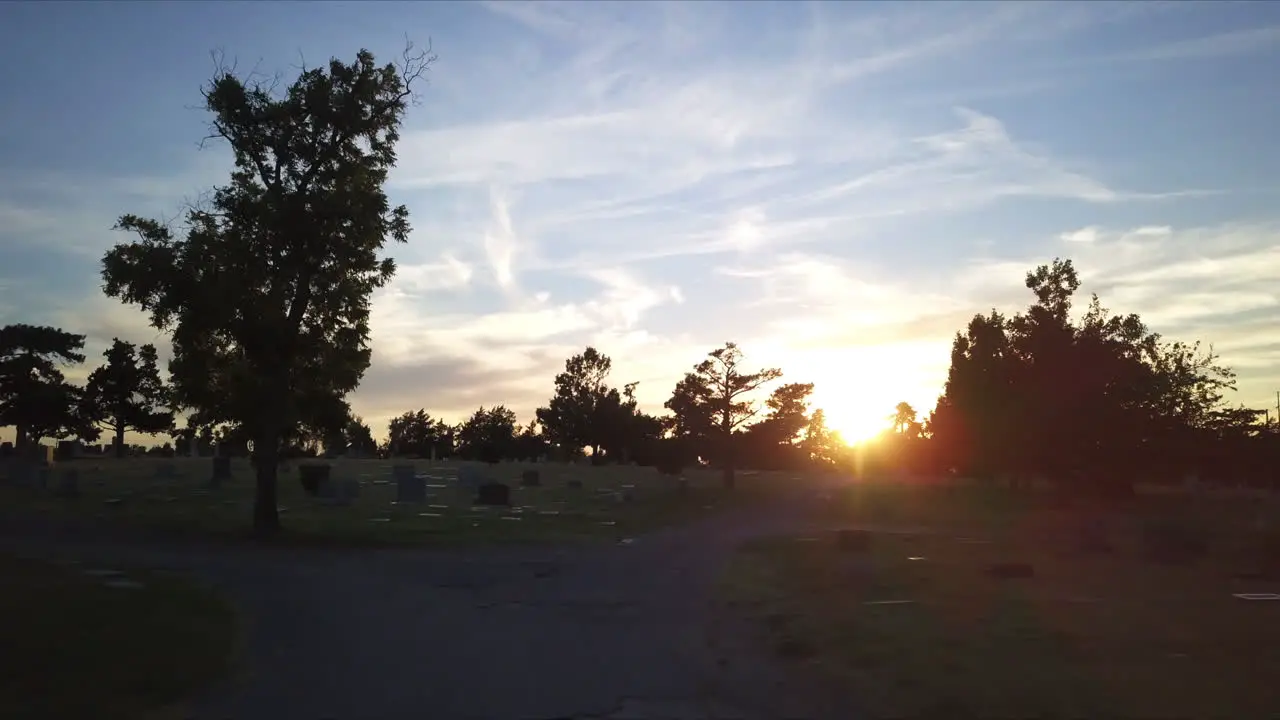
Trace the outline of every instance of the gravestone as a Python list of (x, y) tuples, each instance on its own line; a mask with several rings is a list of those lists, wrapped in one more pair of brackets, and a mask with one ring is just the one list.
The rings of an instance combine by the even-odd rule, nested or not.
[(583, 489), (583, 484), (581, 480), (572, 479), (566, 482), (566, 488), (574, 490), (579, 490)]
[(223, 480), (227, 480), (231, 478), (231, 458), (227, 455), (215, 455), (212, 459), (212, 475), (208, 486), (216, 488), (220, 486)]
[(525, 470), (522, 474), (521, 485), (524, 487), (536, 487), (541, 486), (539, 470)]
[(321, 487), (330, 481), (331, 466), (326, 463), (306, 463), (298, 465), (298, 475), (301, 486), (306, 494), (313, 497), (320, 497)]
[(8, 464), (8, 475), (11, 484), (28, 489), (44, 489), (47, 485), (50, 468), (32, 461), (21, 459), (15, 459)]
[(424, 503), (426, 499), (426, 477), (417, 475), (413, 465), (397, 465), (392, 467), (392, 474), (396, 487), (396, 503)]
[(501, 483), (487, 483), (479, 486), (478, 494), (474, 504), (489, 506), (510, 506), (510, 487)]
[(6, 459), (12, 456), (14, 447), (12, 442), (4, 441), (6, 442), (0, 443), (0, 458)]
[(27, 452), (27, 458), (38, 466), (45, 467), (51, 467), (55, 465), (55, 447), (41, 444), (29, 448)]
[(80, 442), (76, 440), (62, 440), (57, 443), (55, 453), (55, 457), (59, 460), (70, 460), (79, 458), (82, 453), (82, 447)]
[(469, 464), (464, 464), (458, 468), (458, 484), (460, 488), (471, 490), (476, 489), (487, 481), (486, 475), (479, 467)]
[(199, 456), (199, 444), (198, 439), (193, 437), (188, 441), (188, 456), (194, 458)]
[(59, 476), (58, 486), (55, 492), (58, 497), (67, 498), (74, 498), (79, 497), (80, 493), (79, 488), (79, 470), (76, 468), (67, 468), (62, 471)]

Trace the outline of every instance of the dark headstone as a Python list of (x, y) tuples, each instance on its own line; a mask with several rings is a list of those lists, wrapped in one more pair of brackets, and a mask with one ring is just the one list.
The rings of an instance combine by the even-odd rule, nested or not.
[(572, 479), (568, 480), (566, 485), (568, 489), (579, 490), (583, 489), (583, 484), (581, 480)]
[(426, 478), (417, 475), (416, 470), (413, 465), (397, 465), (392, 468), (393, 479), (396, 485), (396, 503), (424, 503), (426, 499)]
[(525, 470), (522, 474), (521, 485), (524, 487), (536, 487), (541, 486), (539, 470)]
[(1034, 569), (1032, 565), (1025, 563), (999, 563), (988, 566), (987, 570), (987, 574), (996, 579), (1017, 579), (1030, 578), (1034, 576)]
[(0, 458), (8, 458), (12, 456), (14, 447), (12, 442), (5, 441), (7, 442), (0, 443)]
[(836, 543), (838, 548), (845, 551), (861, 553), (869, 551), (871, 547), (871, 533), (865, 530), (851, 529), (843, 529), (836, 532)]
[(298, 465), (298, 477), (305, 494), (314, 497), (320, 496), (321, 486), (329, 482), (331, 468), (330, 464), (312, 463), (306, 463)]
[(499, 506), (506, 506), (510, 505), (510, 487), (501, 483), (488, 483), (478, 487), (478, 493), (475, 503), (480, 505)]

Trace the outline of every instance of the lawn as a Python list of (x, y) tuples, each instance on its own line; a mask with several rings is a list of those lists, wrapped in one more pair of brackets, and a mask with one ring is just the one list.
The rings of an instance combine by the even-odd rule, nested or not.
[(5, 672), (0, 679), (0, 717), (39, 720), (44, 718), (165, 719), (178, 716), (175, 704), (222, 677), (230, 668), (236, 641), (234, 614), (215, 594), (178, 578), (142, 572), (119, 572), (0, 556), (0, 643), (7, 659)]
[[(1280, 716), (1280, 695), (1274, 684), (1280, 669), (1280, 601), (1243, 600), (1235, 593), (1280, 593), (1280, 554), (1273, 523), (1280, 515), (1272, 501), (1168, 495), (1137, 498), (1120, 509), (1070, 502), (1044, 493), (1020, 497), (974, 489), (870, 484), (832, 499), (832, 525), (875, 527), (868, 535), (854, 533), (844, 548), (831, 528), (805, 536), (763, 539), (744, 547), (723, 579), (721, 610), (751, 621), (760, 641), (778, 658), (855, 696), (872, 718), (1267, 718)], [(1201, 553), (1156, 561), (1149, 554), (1172, 529), (1208, 543)], [(994, 564), (1030, 564), (1032, 577), (1000, 579), (991, 575)]]
[[(681, 492), (675, 479), (660, 476), (654, 469), (630, 466), (593, 467), (584, 465), (503, 463), (495, 466), (478, 465), (488, 476), (511, 486), (511, 507), (474, 506), (475, 491), (458, 486), (459, 462), (331, 460), (333, 479), (354, 478), (361, 482), (360, 497), (348, 506), (335, 506), (305, 495), (295, 467), (280, 473), (279, 506), (287, 537), (297, 540), (351, 543), (418, 543), (437, 544), (598, 540), (620, 541), (650, 528), (696, 519), (723, 508), (758, 499), (773, 480), (788, 480), (780, 474), (744, 474), (736, 492), (722, 492), (716, 472), (699, 468), (685, 472), (689, 487)], [(211, 474), (210, 458), (151, 459), (103, 459), (64, 462), (52, 471), (46, 490), (0, 484), (0, 503), (23, 512), (84, 519), (118, 525), (237, 537), (248, 532), (251, 518), (254, 480), (248, 460), (233, 459), (233, 477), (216, 489), (206, 487)], [(427, 503), (398, 505), (391, 472), (392, 464), (412, 464), (427, 478)], [(59, 475), (72, 467), (80, 473), (78, 499), (56, 497)], [(542, 484), (538, 487), (520, 487), (523, 470), (538, 469)], [(571, 479), (581, 483), (581, 489), (570, 489)]]

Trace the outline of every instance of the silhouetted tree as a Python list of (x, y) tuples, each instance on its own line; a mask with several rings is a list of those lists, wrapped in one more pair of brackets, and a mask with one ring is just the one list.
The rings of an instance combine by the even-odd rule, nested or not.
[(808, 459), (805, 452), (797, 444), (808, 423), (808, 399), (814, 388), (813, 383), (790, 383), (776, 387), (764, 403), (769, 412), (765, 418), (748, 426), (745, 431), (734, 436), (739, 449), (738, 458), (746, 460), (759, 469), (799, 469)]
[(503, 459), (514, 457), (517, 450), (517, 436), (518, 428), (516, 414), (504, 406), (500, 405), (488, 409), (481, 407), (470, 416), (457, 430), (458, 452), (464, 459), (497, 462)]
[(127, 430), (149, 435), (168, 432), (173, 426), (174, 413), (169, 409), (169, 392), (160, 376), (156, 346), (144, 343), (141, 347), (116, 338), (104, 353), (107, 362), (90, 373), (85, 390), (85, 399), (96, 422), (112, 434), (114, 451), (117, 457), (124, 457), (126, 450), (124, 437)]
[(423, 409), (416, 411), (410, 411), (392, 419), (389, 423), (386, 450), (388, 455), (416, 455), (422, 457), (430, 457), (434, 449), (436, 456), (441, 458), (451, 455), (454, 451), (455, 440), (453, 427), (441, 420), (434, 418)]
[(946, 388), (929, 420), (929, 430), (943, 463), (981, 476), (1006, 475), (1019, 484), (1034, 473), (1060, 481), (1086, 481), (1108, 491), (1130, 487), (1133, 476), (1171, 457), (1182, 457), (1209, 424), (1225, 390), (1233, 387), (1233, 375), (1197, 344), (1168, 343), (1147, 329), (1137, 315), (1112, 316), (1095, 296), (1077, 324), (1070, 317), (1072, 295), (1081, 284), (1070, 261), (1057, 259), (1026, 274), (1026, 284), (1038, 300), (1025, 311), (1009, 319), (993, 311), (990, 316), (975, 316), (965, 333), (956, 336)]
[(369, 457), (376, 453), (377, 445), (373, 438), (371, 429), (359, 415), (352, 415), (347, 422), (344, 435), (347, 451), (359, 453), (363, 457)]
[(15, 427), (15, 446), (23, 448), (46, 437), (56, 438), (79, 437), (91, 442), (100, 434), (93, 423), (81, 390), (67, 382), (60, 367), (83, 362), (84, 336), (71, 333), (52, 327), (15, 324), (0, 328), (0, 426)]
[(671, 399), (665, 405), (676, 417), (674, 426), (693, 436), (704, 434), (712, 439), (712, 444), (721, 468), (725, 489), (732, 489), (735, 485), (735, 451), (733, 437), (734, 431), (757, 413), (758, 409), (752, 401), (745, 399), (748, 394), (781, 377), (781, 370), (772, 368), (750, 373), (743, 371), (740, 366), (743, 355), (735, 343), (730, 342), (712, 352), (678, 383)]
[(612, 367), (611, 358), (589, 346), (582, 353), (570, 357), (565, 363), (565, 370), (557, 375), (554, 382), (555, 391), (547, 406), (536, 409), (536, 417), (550, 441), (576, 452), (588, 446), (594, 456), (598, 455), (607, 438), (610, 428), (606, 427), (606, 415), (618, 413), (621, 399), (617, 391), (606, 384)]
[(220, 70), (204, 92), (213, 136), (228, 142), (236, 160), (229, 183), (215, 189), (206, 209), (188, 211), (186, 239), (178, 239), (160, 222), (125, 214), (116, 227), (138, 234), (138, 241), (116, 246), (103, 257), (104, 292), (149, 311), (153, 326), (173, 333), (174, 354), (170, 368), (177, 402), (217, 421), (242, 423), (253, 436), (258, 455), (253, 527), (262, 534), (279, 530), (276, 459), (291, 429), (307, 423), (308, 415), (337, 402), (357, 386), (371, 359), (368, 345), (370, 294), (393, 277), (395, 262), (377, 256), (388, 240), (405, 242), (410, 232), (406, 207), (390, 207), (384, 188), (412, 85), (435, 57), (407, 54), (403, 66), (377, 66), (371, 53), (361, 50), (351, 65), (333, 59), (326, 67), (307, 69), (279, 95), (273, 82), (246, 81)]

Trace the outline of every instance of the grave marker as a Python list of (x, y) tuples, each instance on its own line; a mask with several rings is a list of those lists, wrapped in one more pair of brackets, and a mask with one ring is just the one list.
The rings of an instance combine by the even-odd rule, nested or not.
[(215, 488), (220, 487), (223, 480), (231, 479), (231, 458), (229, 455), (221, 454), (212, 457), (212, 475), (209, 484), (210, 487)]
[(478, 487), (478, 495), (475, 502), (479, 505), (484, 506), (506, 506), (510, 504), (510, 487), (501, 483), (488, 483)]
[(418, 476), (413, 465), (395, 465), (392, 469), (393, 478), (396, 485), (396, 503), (424, 503), (427, 498), (425, 476)]
[(487, 479), (484, 472), (475, 465), (465, 464), (458, 468), (458, 486), (463, 489), (472, 490), (476, 489), (483, 485)]

